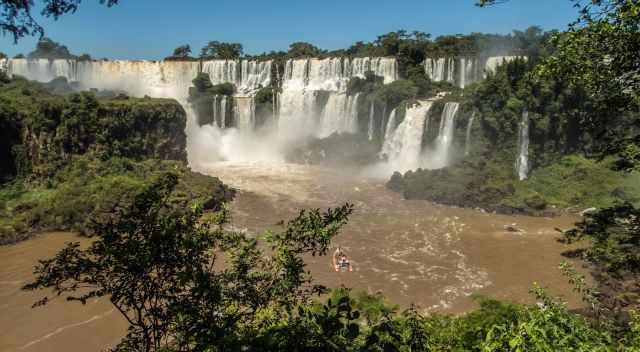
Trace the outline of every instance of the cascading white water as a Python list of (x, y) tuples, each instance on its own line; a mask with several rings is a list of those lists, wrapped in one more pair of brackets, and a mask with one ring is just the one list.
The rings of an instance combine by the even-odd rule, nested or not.
[(356, 95), (336, 94), (331, 94), (328, 99), (321, 114), (321, 123), (319, 137), (326, 137), (335, 132), (357, 133), (357, 104), (359, 93), (354, 94)]
[(375, 110), (375, 106), (373, 101), (371, 101), (369, 111), (368, 131), (368, 140), (373, 140), (374, 130), (374, 122)]
[(7, 72), (8, 70), (8, 63), (9, 63), (8, 59), (3, 59), (5, 58), (1, 59), (0, 60), (0, 72)]
[(448, 82), (453, 83), (455, 79), (454, 73), (455, 67), (455, 62), (453, 58), (427, 58), (424, 63), (426, 75), (434, 82)]
[(63, 77), (72, 82), (77, 82), (81, 89), (87, 90), (93, 88), (111, 90), (122, 90), (133, 96), (142, 96), (147, 95), (157, 97), (184, 99), (188, 96), (188, 89), (191, 85), (199, 70), (199, 62), (147, 61), (92, 61), (56, 60), (39, 59), (35, 60), (17, 59), (11, 59), (9, 63), (8, 71), (10, 75), (20, 75), (32, 80), (47, 82), (56, 77)]
[(271, 61), (237, 60), (211, 60), (202, 62), (202, 72), (209, 74), (212, 84), (231, 83), (236, 85), (237, 96), (251, 96), (258, 88), (270, 86), (271, 80)]
[(277, 91), (277, 89), (272, 89), (272, 120), (275, 121), (276, 121), (278, 115), (279, 103), (279, 94)]
[(467, 127), (466, 130), (465, 151), (465, 156), (467, 156), (470, 154), (471, 144), (471, 135), (473, 124), (476, 114), (476, 112), (474, 111), (468, 121)]
[(235, 116), (237, 128), (241, 131), (253, 131), (255, 124), (255, 99), (252, 97), (235, 97), (234, 100)]
[[(132, 61), (114, 60), (82, 61), (59, 59), (54, 60), (42, 59), (31, 60), (23, 59), (11, 59), (9, 63), (8, 72), (13, 75), (19, 75), (34, 80), (46, 82), (58, 77), (64, 77), (70, 81), (79, 83), (83, 89), (95, 88), (100, 89), (123, 90), (132, 95), (140, 96), (145, 95), (160, 97), (186, 97), (193, 80), (200, 70), (200, 62), (170, 61)], [(214, 60), (202, 62), (202, 72), (209, 74), (213, 85), (227, 82), (235, 84), (238, 94), (242, 96), (251, 96), (258, 88), (269, 86), (271, 79), (271, 61), (231, 60)]]
[(386, 102), (383, 106), (383, 108), (380, 126), (380, 134), (383, 138), (385, 137), (386, 127), (386, 122), (387, 116), (386, 117), (387, 107)]
[(226, 128), (226, 122), (227, 102), (227, 96), (223, 96), (220, 102), (220, 122), (219, 126), (223, 129)]
[(218, 107), (219, 109), (218, 100), (218, 95), (214, 95), (212, 108), (213, 112), (213, 122), (216, 126), (220, 127), (220, 123), (218, 115)]
[(460, 58), (458, 68), (458, 86), (463, 88), (470, 83), (474, 82), (478, 79), (476, 75), (477, 59), (473, 58)]
[(236, 89), (236, 93), (234, 96), (234, 112), (235, 124), (237, 128), (244, 132), (251, 131), (255, 125), (255, 102), (253, 98), (258, 89), (269, 86), (271, 82), (271, 61), (235, 60), (211, 60), (202, 62), (202, 72), (208, 74), (212, 84), (231, 83), (235, 85)]
[(355, 77), (364, 77), (366, 71), (372, 71), (375, 75), (383, 77), (385, 83), (389, 83), (393, 81), (397, 80), (397, 64), (395, 58), (373, 57), (375, 58), (364, 57), (366, 58), (332, 58), (318, 59), (314, 58), (306, 59), (290, 59), (285, 63), (284, 86), (300, 85), (313, 90), (342, 91), (346, 89), (345, 85), (350, 78)]
[(383, 145), (381, 151), (381, 155), (389, 155), (391, 148), (391, 143), (394, 132), (396, 128), (396, 109), (393, 109), (390, 114), (388, 120), (385, 130), (384, 135), (384, 140)]
[(454, 102), (450, 102), (445, 104), (441, 117), (438, 135), (435, 142), (435, 149), (428, 156), (427, 167), (431, 169), (436, 169), (448, 166), (450, 161), (450, 150), (453, 142), (455, 125), (455, 119), (459, 107), (459, 103)]
[(279, 109), (278, 128), (281, 134), (291, 136), (296, 135), (301, 137), (315, 134), (318, 128), (318, 121), (319, 117), (318, 104), (317, 100), (320, 92), (311, 90), (298, 90), (291, 88), (283, 88), (279, 101), (280, 106)]
[[(357, 103), (358, 95), (348, 96), (346, 92), (347, 82), (353, 77), (364, 77), (366, 71), (373, 71), (377, 76), (382, 76), (387, 83), (397, 79), (397, 70), (395, 58), (336, 58), (312, 59), (294, 59), (286, 61), (281, 94), (279, 98), (279, 127), (281, 131), (325, 137), (335, 132), (357, 132)], [(322, 95), (327, 99), (319, 99)]]
[(238, 78), (237, 60), (211, 60), (209, 61), (204, 61), (202, 64), (202, 72), (208, 74), (212, 84), (216, 85), (223, 83), (232, 83), (236, 85)]
[(425, 124), (428, 112), (434, 101), (421, 101), (416, 104), (406, 109), (405, 118), (391, 134), (390, 138), (385, 140), (383, 151), (387, 158), (388, 164), (396, 171), (404, 172), (408, 170), (414, 169), (420, 166), (420, 160)]
[(520, 56), (493, 56), (480, 58), (468, 57), (454, 58), (450, 57), (444, 58), (427, 58), (424, 63), (425, 73), (433, 82), (448, 82), (456, 84), (459, 87), (463, 88), (471, 83), (478, 81), (485, 78), (489, 72), (495, 72), (498, 66), (514, 60)]
[(8, 72), (12, 75), (18, 75), (26, 78), (43, 82), (47, 82), (57, 77), (64, 77), (71, 81), (77, 81), (77, 62), (74, 60), (59, 59), (55, 60), (43, 59), (35, 59), (31, 60), (23, 59), (13, 59), (9, 61)]
[(528, 177), (529, 167), (529, 163), (528, 159), (529, 153), (529, 113), (526, 109), (522, 114), (522, 118), (519, 124), (518, 142), (519, 150), (518, 155), (515, 166), (516, 170), (519, 180), (524, 180)]
[(269, 86), (271, 83), (271, 69), (272, 61), (257, 61), (241, 60), (241, 70), (240, 81), (238, 85), (238, 91), (246, 94), (251, 93), (257, 89)]
[(395, 58), (377, 57), (369, 58), (369, 57), (362, 58), (344, 59), (344, 67), (343, 71), (345, 76), (349, 77), (353, 77), (355, 76), (363, 78), (365, 76), (365, 72), (370, 71), (374, 72), (375, 75), (383, 77), (385, 84), (390, 83), (397, 80), (397, 62)]

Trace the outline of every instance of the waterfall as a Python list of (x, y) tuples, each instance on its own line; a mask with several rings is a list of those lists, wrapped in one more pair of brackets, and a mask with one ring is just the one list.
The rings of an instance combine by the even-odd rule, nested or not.
[(223, 96), (220, 103), (220, 128), (225, 129), (226, 127), (226, 122), (227, 102), (227, 96)]
[(407, 108), (404, 119), (392, 133), (389, 139), (385, 140), (385, 146), (383, 153), (387, 156), (389, 164), (397, 171), (402, 172), (419, 167), (425, 125), (427, 118), (427, 114), (433, 103), (432, 101), (422, 101), (412, 106)]
[(218, 95), (214, 95), (212, 109), (213, 107), (213, 123), (220, 127), (220, 123), (218, 119)]
[(375, 108), (374, 101), (371, 101), (370, 106), (369, 112), (368, 131), (368, 139), (369, 141), (373, 140), (374, 130), (374, 122)]
[(77, 81), (77, 66), (75, 60), (58, 59), (54, 60), (44, 59), (34, 59), (30, 60), (24, 59), (14, 59), (9, 60), (8, 71), (10, 75), (19, 75), (29, 79), (35, 80), (43, 82), (48, 82), (57, 77), (64, 77), (71, 81)]
[(9, 59), (0, 59), (0, 72), (5, 72), (5, 74), (8, 70)]
[(356, 95), (349, 96), (345, 94), (331, 94), (328, 99), (321, 114), (320, 129), (319, 137), (326, 137), (335, 132), (357, 133), (357, 101), (360, 93), (354, 94)]
[(120, 60), (108, 61), (87, 61), (39, 59), (35, 60), (19, 59), (13, 59), (9, 61), (8, 71), (10, 75), (19, 75), (32, 80), (47, 82), (57, 77), (63, 77), (72, 82), (77, 82), (81, 90), (88, 90), (92, 88), (107, 90), (124, 91), (133, 96), (141, 97), (145, 95), (167, 98), (185, 99), (188, 95), (188, 89), (199, 71), (199, 62), (151, 61), (124, 61)]
[(459, 69), (458, 74), (458, 87), (463, 88), (470, 83), (477, 81), (476, 73), (477, 61), (475, 58), (460, 58), (458, 68)]
[(390, 114), (388, 120), (384, 134), (384, 140), (381, 152), (382, 155), (389, 155), (391, 147), (391, 142), (396, 126), (396, 109), (393, 109)]
[(455, 79), (454, 73), (455, 71), (455, 59), (451, 58), (450, 58), (448, 59), (447, 60), (447, 72), (446, 81), (452, 83), (454, 83)]
[(227, 101), (227, 95), (214, 95), (213, 102), (213, 117), (214, 125), (222, 129), (226, 128), (226, 123)]
[(519, 180), (524, 180), (528, 177), (529, 165), (528, 159), (529, 153), (529, 113), (526, 109), (522, 114), (522, 118), (519, 127), (518, 139), (519, 151), (515, 166), (516, 170)]
[(237, 62), (234, 60), (211, 60), (209, 61), (204, 61), (202, 64), (202, 72), (208, 74), (212, 84), (215, 85), (223, 83), (231, 83), (236, 84), (237, 82), (238, 71), (237, 70)]
[(466, 130), (465, 151), (465, 156), (467, 156), (470, 154), (471, 142), (471, 138), (472, 126), (475, 118), (476, 112), (474, 111), (468, 121), (467, 127)]
[(317, 130), (318, 114), (318, 92), (312, 91), (290, 89), (284, 88), (280, 96), (279, 102), (280, 106), (279, 111), (278, 127), (281, 133), (292, 135), (311, 135)]
[(57, 77), (64, 77), (71, 82), (78, 82), (82, 89), (98, 88), (96, 89), (124, 90), (129, 94), (139, 96), (148, 95), (156, 97), (186, 97), (193, 80), (200, 71), (208, 74), (213, 84), (228, 83), (236, 84), (237, 95), (252, 96), (259, 88), (269, 86), (271, 82), (271, 61), (235, 60), (213, 60), (203, 62), (201, 68), (199, 62), (175, 61), (137, 61), (115, 60), (79, 61), (58, 59), (54, 60), (42, 59), (31, 60), (23, 59), (11, 59), (8, 70), (11, 75), (20, 75), (33, 80), (47, 82)]
[(362, 58), (344, 59), (344, 75), (350, 77), (356, 77), (364, 78), (367, 71), (371, 71), (375, 73), (375, 75), (383, 77), (383, 82), (386, 84), (397, 80), (397, 62), (395, 58), (377, 57), (370, 58), (368, 57)]
[(450, 151), (454, 137), (455, 119), (460, 103), (450, 102), (445, 104), (441, 117), (438, 136), (435, 142), (435, 149), (432, 155), (429, 156), (429, 168), (434, 169), (442, 168), (448, 166), (450, 159)]
[(276, 89), (274, 89), (276, 88), (272, 89), (272, 120), (275, 121), (278, 115), (278, 106), (279, 106), (278, 102), (278, 98), (279, 96)]
[(427, 58), (425, 61), (425, 71), (427, 75), (432, 81), (437, 82), (441, 82), (448, 80), (445, 74), (445, 70), (446, 58)]
[(285, 133), (289, 131), (298, 134), (312, 134), (318, 137), (325, 137), (335, 132), (345, 132), (354, 133), (358, 131), (357, 116), (357, 107), (358, 95), (348, 96), (346, 90), (348, 81), (353, 77), (364, 77), (365, 72), (372, 71), (377, 75), (382, 76), (385, 82), (390, 82), (397, 79), (397, 65), (395, 58), (366, 58), (328, 58), (290, 59), (285, 64), (285, 72), (283, 76), (282, 91), (279, 101), (279, 129)]
[(268, 87), (271, 83), (271, 61), (257, 61), (241, 60), (241, 74), (237, 85), (238, 87), (238, 91), (244, 94), (248, 94), (260, 88)]
[(514, 60), (519, 56), (492, 56), (490, 57), (463, 57), (456, 59), (452, 57), (428, 58), (424, 61), (425, 74), (434, 82), (448, 82), (456, 84), (458, 87), (463, 88), (472, 83), (485, 78), (489, 72), (495, 72), (498, 66)]
[(346, 132), (355, 133), (358, 131), (358, 100), (360, 96), (360, 93), (356, 93), (355, 95), (350, 95), (348, 98), (347, 103), (346, 116), (347, 114)]
[(236, 127), (241, 131), (252, 131), (255, 125), (255, 99), (252, 97), (242, 97), (238, 96), (234, 98), (234, 116)]
[(230, 83), (234, 84), (238, 95), (247, 96), (251, 95), (260, 88), (269, 86), (271, 82), (271, 61), (237, 60), (211, 60), (202, 62), (202, 72), (208, 74), (213, 85), (224, 83)]
[(386, 121), (387, 117), (386, 115), (387, 107), (386, 103), (384, 103), (383, 108), (380, 126), (380, 135), (383, 139), (385, 136), (385, 135), (386, 129), (385, 131), (386, 125)]

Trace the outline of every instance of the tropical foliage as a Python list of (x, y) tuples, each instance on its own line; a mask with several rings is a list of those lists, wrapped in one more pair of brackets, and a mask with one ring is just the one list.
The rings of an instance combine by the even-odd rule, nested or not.
[[(128, 204), (136, 192), (159, 173), (173, 170), (181, 179), (175, 199), (184, 202), (197, 198), (210, 206), (211, 200), (227, 199), (231, 193), (216, 179), (193, 173), (186, 168), (183, 162), (186, 158), (185, 112), (179, 104), (172, 100), (144, 98), (138, 99), (121, 96), (114, 98), (98, 98), (92, 93), (70, 93), (62, 87), (66, 95), (55, 95), (49, 91), (68, 85), (64, 82), (41, 84), (16, 78), (0, 84), (0, 123), (2, 139), (0, 145), (2, 187), (0, 189), (0, 243), (5, 244), (26, 238), (36, 231), (49, 230), (72, 230), (87, 233), (92, 219), (110, 215), (116, 206)], [(175, 161), (161, 161), (157, 159), (169, 159)]]

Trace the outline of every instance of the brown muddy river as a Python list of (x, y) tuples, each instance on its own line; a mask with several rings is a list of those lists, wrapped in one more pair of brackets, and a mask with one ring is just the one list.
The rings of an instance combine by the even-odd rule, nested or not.
[[(254, 233), (275, 225), (279, 220), (292, 218), (302, 208), (324, 208), (350, 202), (356, 207), (348, 225), (333, 242), (347, 251), (354, 267), (354, 272), (338, 274), (332, 271), (330, 257), (308, 258), (309, 267), (317, 281), (329, 287), (345, 286), (372, 292), (381, 291), (394, 302), (406, 306), (414, 302), (425, 311), (459, 313), (472, 309), (474, 305), (470, 295), (476, 293), (519, 302), (532, 302), (529, 290), (535, 282), (550, 289), (552, 294), (563, 296), (573, 308), (581, 304), (557, 268), (562, 259), (561, 252), (567, 248), (555, 241), (558, 235), (554, 228), (568, 229), (578, 218), (562, 217), (551, 219), (489, 214), (479, 211), (440, 206), (423, 201), (405, 201), (397, 194), (386, 190), (383, 181), (360, 176), (355, 173), (305, 166), (218, 163), (199, 167), (199, 171), (218, 176), (226, 183), (241, 190), (232, 205), (232, 222), (235, 227)], [(44, 307), (32, 309), (31, 305), (42, 294), (20, 291), (20, 287), (31, 278), (32, 268), (39, 259), (51, 256), (66, 242), (78, 239), (69, 233), (50, 233), (19, 244), (0, 248), (0, 351), (96, 351), (113, 346), (126, 331), (126, 324), (105, 300), (93, 300), (84, 305), (57, 300)], [(506, 233), (504, 225), (515, 224), (523, 233)]]

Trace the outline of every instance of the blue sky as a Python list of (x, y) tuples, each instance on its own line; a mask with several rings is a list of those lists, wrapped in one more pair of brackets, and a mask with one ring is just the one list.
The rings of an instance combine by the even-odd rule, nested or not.
[[(189, 43), (196, 53), (209, 40), (241, 42), (247, 53), (254, 54), (271, 50), (284, 50), (294, 41), (306, 41), (326, 49), (344, 48), (358, 40), (371, 41), (379, 34), (399, 29), (418, 30), (436, 35), (477, 32), (494, 33), (509, 33), (513, 29), (523, 29), (531, 25), (538, 25), (545, 29), (562, 29), (578, 15), (569, 0), (511, 0), (509, 3), (485, 9), (474, 7), (475, 0), (246, 0), (122, 0), (120, 5), (110, 8), (99, 5), (97, 0), (84, 0), (78, 12), (65, 16), (57, 21), (46, 19), (40, 21), (49, 37), (68, 46), (74, 54), (88, 53), (97, 58), (104, 57), (126, 59), (159, 59), (169, 55), (176, 46)], [(36, 39), (29, 37), (14, 45), (11, 37), (0, 35), (0, 51), (12, 56), (18, 53), (27, 53), (33, 49)]]

